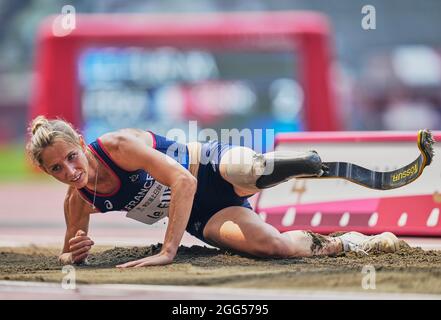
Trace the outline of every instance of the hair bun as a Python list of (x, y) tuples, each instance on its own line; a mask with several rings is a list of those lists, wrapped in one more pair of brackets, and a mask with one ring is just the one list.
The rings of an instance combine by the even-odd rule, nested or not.
[(30, 125), (32, 135), (34, 135), (38, 129), (42, 126), (44, 126), (48, 124), (48, 120), (43, 116), (37, 116), (32, 122), (31, 127)]

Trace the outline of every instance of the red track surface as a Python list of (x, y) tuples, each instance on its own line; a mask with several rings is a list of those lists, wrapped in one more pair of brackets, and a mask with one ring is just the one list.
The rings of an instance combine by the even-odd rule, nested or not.
[[(63, 203), (66, 187), (57, 183), (34, 183), (26, 184), (10, 183), (0, 185), (0, 200), (2, 205), (0, 211), (0, 246), (17, 246), (34, 244), (39, 245), (61, 245), (64, 238), (65, 226), (63, 208)], [(114, 212), (105, 214), (94, 214), (91, 218), (89, 233), (97, 245), (142, 245), (155, 244), (163, 241), (165, 229), (163, 225), (148, 226), (127, 218), (123, 213)], [(201, 241), (185, 233), (183, 244), (189, 246), (195, 244), (204, 245)]]

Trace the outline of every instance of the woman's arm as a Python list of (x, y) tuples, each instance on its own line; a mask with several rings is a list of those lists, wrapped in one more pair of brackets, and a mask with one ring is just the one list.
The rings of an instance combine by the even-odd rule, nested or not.
[(192, 176), (190, 172), (181, 166), (178, 162), (153, 148), (149, 147), (150, 134), (147, 132), (124, 130), (103, 137), (101, 141), (105, 146), (115, 162), (121, 167), (126, 170), (131, 171), (143, 169), (159, 182), (164, 185), (170, 187), (171, 191), (171, 198), (169, 210), (169, 220), (162, 249), (160, 253), (157, 255), (134, 261), (118, 266), (120, 267), (137, 267), (151, 265), (161, 265), (171, 263), (175, 256), (181, 241), (188, 222), (192, 206), (197, 183), (196, 178)]
[(94, 243), (87, 235), (89, 224), (89, 219), (90, 215), (93, 211), (87, 203), (78, 195), (78, 191), (71, 187), (69, 189), (64, 202), (64, 209), (66, 225), (66, 231), (63, 249), (59, 257), (59, 261), (64, 264), (79, 263), (83, 261), (87, 258), (89, 251)]

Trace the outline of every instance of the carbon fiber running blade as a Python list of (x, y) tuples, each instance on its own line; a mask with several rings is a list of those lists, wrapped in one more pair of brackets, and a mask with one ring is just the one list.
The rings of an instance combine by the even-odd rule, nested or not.
[(421, 173), (423, 159), (420, 157), (406, 166), (397, 170), (386, 172), (380, 172), (371, 170), (351, 163), (341, 162), (331, 162), (323, 163), (328, 169), (320, 178), (341, 178), (368, 188), (384, 190), (399, 188), (412, 182), (418, 178)]
[(351, 163), (343, 162), (322, 162), (322, 168), (324, 173), (318, 177), (309, 177), (313, 179), (330, 178), (341, 178), (368, 188), (380, 190), (386, 190), (400, 188), (416, 180), (422, 173), (425, 167), (430, 165), (434, 156), (434, 152), (433, 148), (434, 140), (430, 130), (425, 129), (418, 132), (417, 143), (420, 153), (419, 157), (409, 164), (396, 170), (385, 172), (374, 171)]
[(433, 145), (435, 141), (432, 134), (430, 130), (424, 129), (426, 130), (420, 130), (418, 133), (418, 146), (420, 150), (420, 152), (424, 155), (425, 159), (425, 166), (426, 166), (430, 165), (434, 156), (434, 152)]

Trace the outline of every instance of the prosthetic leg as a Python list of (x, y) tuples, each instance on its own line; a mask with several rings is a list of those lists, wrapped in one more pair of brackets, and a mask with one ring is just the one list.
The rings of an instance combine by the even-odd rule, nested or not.
[(236, 147), (229, 150), (222, 156), (220, 164), (226, 179), (231, 183), (252, 190), (269, 188), (292, 178), (314, 178), (318, 179), (333, 178), (341, 178), (368, 188), (379, 190), (386, 190), (400, 188), (416, 180), (422, 173), (425, 167), (430, 165), (434, 156), (433, 146), (434, 142), (433, 136), (429, 130), (421, 130), (418, 132), (417, 143), (420, 154), (414, 161), (402, 167), (392, 171), (383, 172), (371, 170), (349, 162), (322, 162), (317, 152), (313, 151), (299, 153), (284, 151), (279, 151), (263, 154), (259, 154), (251, 149), (244, 147)]
[(299, 177), (320, 177), (324, 172), (322, 162), (317, 152), (313, 151), (299, 153), (293, 152), (278, 151), (264, 154), (260, 154), (248, 148), (242, 147), (236, 147), (227, 151), (221, 159), (220, 166), (222, 167), (228, 181), (234, 184), (245, 188), (262, 189), (269, 188), (292, 178)]
[(260, 189), (269, 188), (292, 178), (307, 177), (319, 177), (324, 173), (323, 166), (321, 159), (316, 151), (310, 151), (302, 153), (276, 152), (262, 155), (259, 155), (265, 158), (265, 169), (263, 173), (256, 181), (256, 187)]

